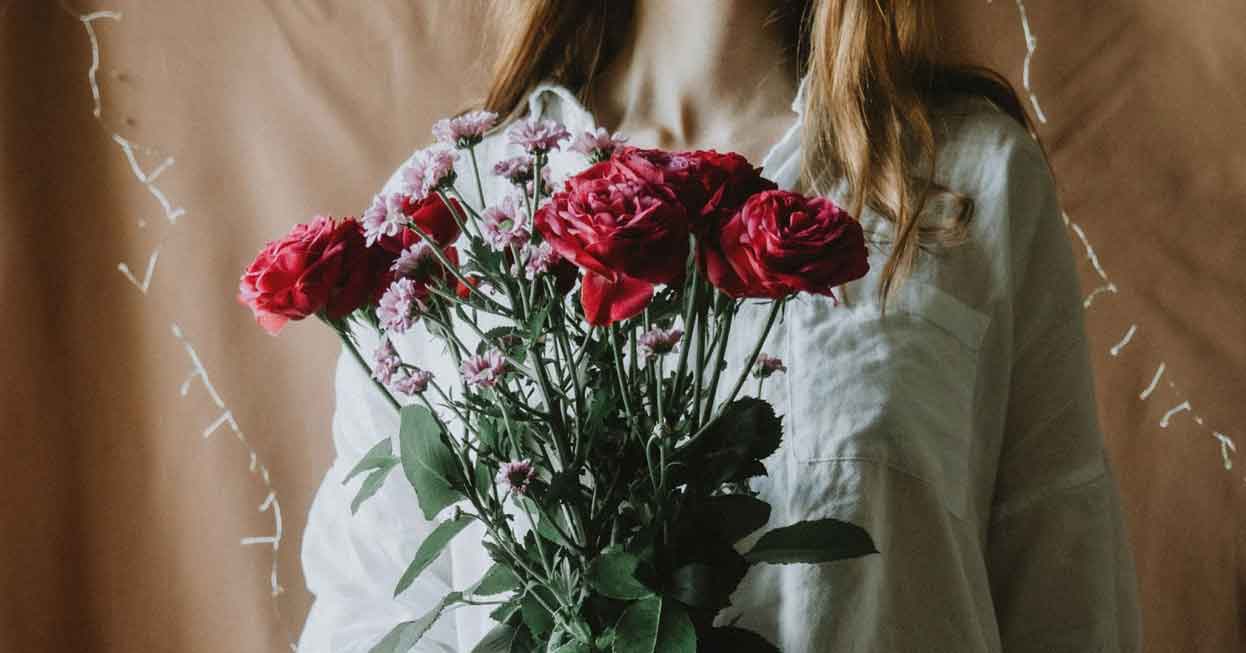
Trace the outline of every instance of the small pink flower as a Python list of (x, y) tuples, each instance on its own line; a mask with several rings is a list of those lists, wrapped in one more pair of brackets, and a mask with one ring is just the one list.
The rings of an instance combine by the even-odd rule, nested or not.
[(397, 333), (404, 333), (412, 327), (418, 319), (421, 310), (424, 306), (421, 288), (415, 281), (409, 278), (400, 278), (392, 283), (382, 296), (376, 310), (377, 317), (381, 325), (385, 330)]
[(513, 246), (519, 247), (524, 245), (530, 237), (528, 230), (524, 227), (520, 218), (522, 214), (516, 198), (508, 195), (500, 205), (486, 209), (482, 216), (482, 229), (486, 239), (495, 249), (503, 250)]
[(430, 267), (436, 269), (440, 264), (432, 248), (427, 242), (420, 240), (402, 251), (395, 260), (390, 269), (399, 277), (420, 278), (426, 278), (430, 276), (424, 272)]
[(383, 237), (390, 237), (398, 235), (410, 219), (404, 211), (409, 200), (406, 196), (400, 193), (394, 193), (386, 196), (379, 194), (375, 196), (371, 205), (363, 214), (361, 220), (367, 246), (371, 246)]
[(430, 147), (417, 152), (410, 163), (401, 171), (402, 179), (406, 189), (415, 201), (421, 200), (436, 190), (450, 186), (454, 182), (456, 174), (454, 166), (458, 156), (455, 152), (439, 147)]
[(671, 352), (682, 337), (683, 331), (677, 328), (665, 329), (656, 326), (641, 334), (638, 340), (639, 347), (649, 361), (659, 356)]
[(767, 378), (772, 375), (779, 372), (786, 372), (787, 370), (782, 360), (764, 353), (760, 353), (757, 358), (754, 366), (753, 375), (760, 378)]
[(418, 368), (412, 368), (398, 378), (392, 380), (388, 387), (408, 396), (413, 396), (425, 392), (433, 377), (432, 372)]
[(461, 371), (464, 381), (469, 385), (481, 387), (494, 387), (505, 373), (507, 364), (504, 357), (500, 351), (493, 349), (483, 354), (470, 357), (463, 361)]
[(385, 385), (389, 385), (401, 368), (401, 359), (389, 340), (387, 339), (373, 352), (373, 366), (372, 377)]
[(487, 131), (493, 127), (498, 117), (496, 113), (485, 111), (472, 111), (456, 117), (441, 119), (434, 124), (432, 132), (437, 141), (447, 145), (461, 149), (469, 148), (479, 143)]
[(535, 245), (529, 244), (525, 246), (523, 251), (525, 271), (528, 279), (533, 279), (539, 274), (548, 272), (560, 257), (548, 242), (543, 242)]
[(515, 185), (522, 185), (528, 182), (532, 176), (532, 163), (530, 158), (526, 156), (518, 156), (502, 160), (496, 163), (493, 168), (493, 173), (497, 176), (505, 178)]
[(559, 142), (570, 137), (569, 131), (560, 123), (551, 119), (540, 119), (534, 117), (514, 122), (507, 130), (507, 136), (510, 143), (522, 146), (531, 154), (543, 153), (558, 149)]
[(612, 134), (603, 127), (598, 127), (593, 130), (585, 131), (576, 136), (569, 148), (570, 150), (581, 153), (588, 157), (593, 164), (610, 158), (615, 148), (626, 143), (626, 137), (618, 134)]
[(524, 495), (527, 491), (531, 482), (535, 476), (535, 469), (529, 460), (512, 461), (504, 463), (500, 466), (497, 476), (497, 484), (509, 489), (517, 495)]

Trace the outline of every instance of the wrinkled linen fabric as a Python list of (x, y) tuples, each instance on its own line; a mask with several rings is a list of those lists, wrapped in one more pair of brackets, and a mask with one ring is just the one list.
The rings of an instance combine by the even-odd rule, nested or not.
[[(924, 252), (912, 277), (883, 314), (876, 297), (891, 226), (872, 211), (859, 216), (871, 242), (869, 275), (842, 288), (842, 302), (805, 294), (790, 303), (763, 350), (786, 361), (788, 371), (767, 381), (762, 394), (784, 418), (784, 442), (754, 486), (773, 507), (769, 527), (831, 516), (866, 527), (881, 552), (876, 556), (821, 565), (754, 566), (722, 618), (757, 631), (787, 653), (870, 651), (983, 652), (1138, 651), (1141, 646), (1135, 575), (1117, 491), (1098, 423), (1078, 278), (1052, 178), (1041, 149), (1018, 123), (984, 103), (965, 101), (940, 113), (937, 182), (972, 198), (975, 208), (966, 244)], [(433, 524), (423, 519), (411, 488), (396, 469), (381, 491), (352, 516), (349, 507), (360, 480), (343, 485), (344, 476), (376, 441), (396, 435), (399, 419), (346, 351), (339, 358), (334, 438), (338, 457), (315, 498), (304, 539), (303, 561), (307, 582), (316, 599), (299, 646), (301, 653), (365, 652), (397, 623), (423, 616), (448, 592), (475, 583), (489, 566), (477, 525), (464, 532), (409, 590), (394, 599), (392, 589)], [(442, 618), (414, 651), (469, 651), (491, 627), (487, 607), (459, 607)], [(764, 159), (764, 174), (783, 188), (793, 188), (799, 175), (802, 96), (796, 96), (792, 126)], [(590, 115), (563, 86), (542, 85), (528, 98), (531, 113), (562, 120), (574, 134), (596, 126)], [(455, 383), (459, 375), (439, 343), (419, 325), (394, 342), (407, 361), (431, 369), (442, 383)], [(749, 301), (735, 323), (725, 378), (733, 378), (765, 321), (766, 305)], [(550, 158), (556, 182), (584, 167), (582, 155), (559, 151)], [(479, 146), (482, 163), (519, 153), (496, 134)], [(512, 187), (485, 170), (485, 196), (496, 204)], [(459, 187), (469, 200), (476, 200), (470, 167), (459, 165)], [(359, 333), (367, 357), (378, 334)], [(842, 184), (830, 196), (843, 204)], [(385, 191), (399, 190), (397, 173)]]

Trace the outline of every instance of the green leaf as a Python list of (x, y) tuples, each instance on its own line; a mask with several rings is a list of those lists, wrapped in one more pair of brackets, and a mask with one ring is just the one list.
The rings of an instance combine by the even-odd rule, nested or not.
[(512, 598), (494, 609), (489, 615), (491, 619), (500, 623), (506, 623), (520, 608), (521, 598)]
[(554, 605), (555, 601), (548, 591), (540, 587), (530, 587), (527, 592), (521, 600), (520, 607), (523, 620), (533, 635), (540, 637), (548, 633), (554, 628), (554, 617), (539, 599), (535, 598), (534, 593), (541, 593), (546, 604)]
[(634, 603), (621, 615), (615, 627), (616, 637), (613, 646), (614, 653), (696, 653), (697, 648), (695, 630), (687, 614), (678, 603), (654, 596)]
[(484, 575), (468, 592), (473, 595), (480, 596), (488, 596), (518, 589), (521, 585), (520, 580), (511, 568), (500, 563), (495, 563)]
[(401, 409), (400, 447), (403, 471), (417, 494), (417, 498), (425, 519), (433, 520), (441, 510), (463, 498), (451, 481), (457, 474), (456, 458), (442, 440), (440, 426), (427, 408), (416, 405), (408, 405)]
[(590, 649), (587, 644), (576, 640), (572, 640), (562, 644), (551, 652), (554, 653), (590, 653)]
[(543, 510), (540, 504), (526, 497), (521, 497), (520, 501), (525, 504), (537, 519), (536, 532), (544, 539), (566, 549), (574, 548), (565, 539), (559, 531), (559, 527), (565, 532), (569, 529), (560, 511), (556, 510), (552, 516)]
[(705, 520), (718, 529), (728, 542), (734, 543), (762, 527), (768, 522), (771, 512), (771, 506), (766, 502), (751, 496), (739, 494), (730, 494), (707, 497), (700, 508), (705, 511)]
[(392, 447), (391, 438), (386, 437), (375, 444), (346, 476), (342, 482), (343, 486), (348, 483), (355, 477), (368, 470), (391, 467), (398, 459), (392, 455)]
[(398, 596), (410, 586), (422, 571), (438, 558), (448, 543), (475, 518), (460, 513), (454, 518), (440, 523), (421, 543), (412, 561), (400, 579), (394, 591), (394, 597)]
[(783, 424), (769, 403), (753, 397), (744, 397), (726, 405), (722, 414), (695, 443), (678, 452), (678, 458), (692, 471), (699, 485), (712, 489), (726, 482), (758, 474), (759, 461), (771, 455), (780, 446)]
[(707, 564), (699, 563), (691, 563), (681, 567), (672, 574), (670, 588), (670, 596), (688, 606), (700, 608), (717, 608), (725, 606), (732, 587), (728, 588), (725, 596), (714, 568)]
[(752, 563), (764, 562), (781, 564), (798, 563), (820, 563), (858, 557), (878, 553), (871, 538), (865, 530), (853, 524), (838, 520), (828, 518), (816, 520), (805, 521), (772, 530), (763, 535), (745, 557)]
[(471, 651), (471, 653), (509, 653), (530, 650), (524, 647), (527, 640), (527, 632), (525, 628), (501, 624), (491, 629)]
[(387, 463), (371, 472), (360, 486), (355, 498), (352, 500), (350, 508), (352, 515), (355, 514), (363, 502), (375, 495), (383, 485), (388, 475), (393, 468), (398, 465), (398, 459), (392, 457)]
[(590, 586), (601, 595), (620, 600), (631, 600), (638, 599), (651, 595), (652, 591), (635, 578), (634, 574), (639, 564), (638, 556), (622, 551), (605, 552), (591, 562), (586, 572), (586, 579)]
[(462, 592), (451, 592), (442, 599), (436, 607), (416, 620), (400, 623), (377, 644), (368, 653), (407, 653), (428, 631), (449, 606), (462, 600)]
[(482, 445), (495, 452), (500, 453), (499, 442), (499, 431), (496, 423), (493, 419), (485, 418), (481, 418), (478, 423), (477, 427), (479, 434), (479, 440)]

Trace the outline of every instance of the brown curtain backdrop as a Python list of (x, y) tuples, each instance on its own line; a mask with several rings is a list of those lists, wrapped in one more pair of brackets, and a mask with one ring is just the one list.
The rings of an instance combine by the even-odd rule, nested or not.
[[(427, 142), (431, 122), (479, 97), (487, 77), (482, 57), (492, 47), (481, 2), (302, 0), (199, 2), (0, 0), (0, 295), (5, 309), (0, 363), (3, 490), (0, 494), (0, 651), (289, 651), (310, 605), (298, 559), (309, 502), (330, 460), (331, 370), (337, 344), (318, 324), (296, 325), (276, 339), (264, 335), (233, 297), (239, 272), (263, 243), (317, 212), (355, 215), (408, 153)], [(945, 41), (966, 59), (995, 66), (1022, 88), (1055, 165), (1082, 274), (1103, 423), (1123, 490), (1138, 563), (1148, 647), (1154, 651), (1245, 651), (1242, 509), (1246, 461), (1234, 448), (1246, 444), (1246, 153), (1246, 4), (1240, 2), (957, 0), (946, 3)]]

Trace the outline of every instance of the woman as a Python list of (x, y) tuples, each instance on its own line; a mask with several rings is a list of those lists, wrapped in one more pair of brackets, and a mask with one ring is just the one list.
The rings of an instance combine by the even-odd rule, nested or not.
[[(939, 66), (927, 4), (913, 0), (818, 0), (765, 3), (758, 0), (596, 2), (529, 0), (502, 24), (515, 31), (503, 51), (485, 107), (511, 119), (528, 114), (560, 119), (573, 133), (602, 125), (625, 133), (636, 146), (740, 151), (782, 187), (829, 195), (858, 215), (873, 239), (870, 275), (841, 289), (842, 304), (808, 296), (792, 304), (766, 347), (787, 363), (786, 382), (772, 384), (765, 394), (785, 414), (785, 443), (756, 489), (773, 505), (772, 524), (832, 516), (865, 526), (882, 553), (842, 564), (755, 567), (735, 595), (729, 615), (789, 653), (824, 651), (1134, 651), (1140, 648), (1134, 576), (1114, 483), (1098, 427), (1075, 268), (1044, 153), (1027, 132), (1024, 110), (1007, 85), (985, 72)], [(412, 491), (394, 478), (353, 517), (342, 478), (379, 436), (396, 431), (396, 418), (352, 358), (339, 363), (335, 442), (339, 455), (312, 507), (303, 550), (308, 585), (317, 596), (299, 651), (367, 651), (394, 624), (423, 615), (447, 591), (473, 583), (489, 565), (480, 547), (464, 536), (412, 589), (393, 599), (392, 587), (431, 525), (419, 519)], [(444, 618), (414, 650), (467, 651), (488, 630), (487, 608), (473, 607)], [(418, 334), (403, 345), (453, 379), (451, 364)], [(584, 166), (579, 156), (562, 152), (551, 160), (555, 178)], [(483, 143), (485, 161), (500, 160), (509, 147), (496, 135)], [(742, 343), (758, 325), (746, 313), (736, 320)], [(490, 179), (486, 195), (499, 198), (504, 181)]]

